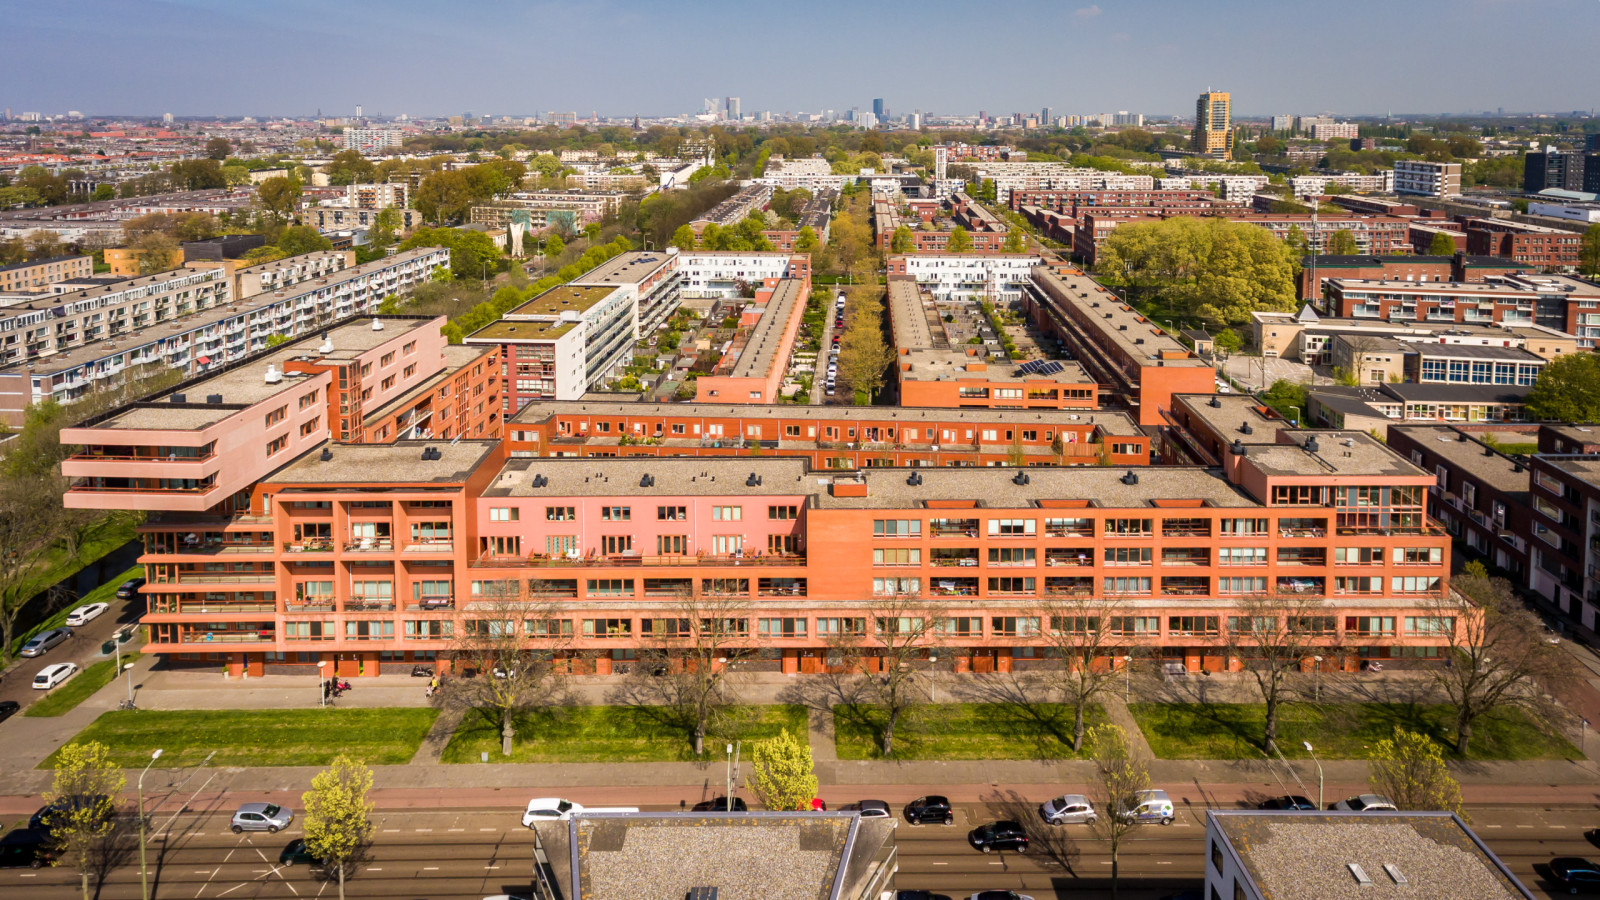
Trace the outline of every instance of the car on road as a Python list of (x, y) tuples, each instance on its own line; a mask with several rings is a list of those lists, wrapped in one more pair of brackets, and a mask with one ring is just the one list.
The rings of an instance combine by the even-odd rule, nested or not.
[(314, 856), (309, 850), (304, 839), (294, 839), (287, 844), (280, 854), (279, 864), (287, 867), (297, 864), (304, 864), (318, 866), (323, 864), (322, 860)]
[(954, 820), (953, 810), (947, 797), (936, 795), (931, 795), (916, 799), (904, 807), (903, 814), (906, 820), (912, 825), (933, 824), (952, 825)]
[(100, 809), (108, 819), (115, 812), (108, 795), (94, 794), (62, 798), (37, 810), (29, 819), (28, 828), (48, 835), (53, 829), (52, 820), (57, 814), (77, 809)]
[(1548, 868), (1554, 880), (1573, 894), (1583, 891), (1593, 891), (1600, 890), (1600, 866), (1589, 860), (1577, 857), (1558, 857), (1551, 860)]
[(1008, 890), (987, 890), (973, 893), (968, 900), (1034, 900), (1031, 896), (1021, 894)]
[(41, 632), (29, 640), (24, 645), (20, 652), (22, 657), (37, 657), (64, 642), (73, 635), (70, 629), (63, 627), (58, 627)]
[(116, 593), (117, 600), (127, 600), (132, 599), (137, 596), (140, 588), (146, 584), (146, 579), (142, 578), (135, 578), (124, 582), (118, 589)]
[(1259, 804), (1258, 808), (1262, 810), (1297, 811), (1315, 811), (1319, 808), (1306, 797), (1298, 795), (1281, 795), (1266, 799)]
[(863, 818), (891, 817), (892, 813), (888, 804), (879, 800), (864, 800), (841, 807), (841, 811), (855, 811)]
[(48, 834), (32, 829), (16, 829), (0, 838), (0, 868), (19, 868), (24, 867), (38, 869), (50, 863), (54, 855), (51, 838)]
[[(729, 812), (727, 797), (717, 796), (710, 800), (702, 801), (691, 809), (695, 812)], [(742, 798), (735, 796), (732, 801), (732, 812), (748, 812), (748, 806)]]
[(1040, 806), (1040, 817), (1050, 825), (1079, 824), (1093, 824), (1098, 818), (1091, 801), (1085, 796), (1080, 794), (1067, 794), (1048, 801)]
[(81, 626), (103, 614), (109, 609), (109, 604), (103, 602), (90, 604), (74, 610), (68, 614), (65, 620), (65, 625), (74, 627)]
[(241, 804), (233, 816), (230, 827), (232, 832), (236, 834), (246, 831), (264, 831), (275, 833), (289, 826), (294, 817), (293, 811), (275, 804), (256, 802)]
[(65, 681), (78, 671), (78, 666), (74, 663), (67, 662), (48, 665), (37, 673), (32, 683), (32, 688), (38, 690), (50, 690)]
[(1384, 796), (1369, 793), (1355, 796), (1339, 801), (1333, 805), (1332, 809), (1343, 811), (1396, 811), (1397, 807)]
[(1165, 790), (1154, 789), (1135, 792), (1131, 808), (1119, 809), (1118, 816), (1125, 821), (1131, 821), (1141, 823), (1158, 822), (1162, 825), (1171, 825), (1174, 819), (1174, 807)]
[(572, 801), (561, 798), (535, 798), (529, 802), (522, 819), (523, 826), (531, 828), (537, 821), (565, 821), (576, 815), (586, 812), (593, 813), (599, 812), (612, 813), (638, 813), (637, 807), (619, 807), (587, 808)]
[(0, 701), (0, 723), (14, 715), (20, 710), (20, 704), (16, 701), (7, 700), (5, 701)]
[(996, 822), (982, 825), (969, 832), (969, 843), (975, 848), (986, 853), (996, 850), (1011, 850), (1017, 852), (1027, 852), (1029, 839), (1021, 824), (1013, 820), (1001, 820)]

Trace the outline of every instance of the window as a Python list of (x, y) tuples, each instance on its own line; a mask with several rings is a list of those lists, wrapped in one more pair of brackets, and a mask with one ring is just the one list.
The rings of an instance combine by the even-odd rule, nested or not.
[(403, 371), (403, 377), (410, 378), (413, 376), (416, 370), (416, 364), (413, 363), (406, 366)]
[(392, 364), (394, 360), (395, 354), (393, 351), (382, 355), (380, 359), (380, 367), (386, 367)]
[(882, 537), (920, 537), (922, 522), (918, 520), (874, 520), (874, 535)]
[(415, 352), (416, 346), (416, 341), (412, 341), (403, 345), (402, 349), (402, 353), (407, 356), (411, 355)]
[(866, 621), (865, 617), (843, 618), (830, 618), (817, 618), (817, 632), (819, 637), (826, 636), (864, 636), (866, 632)]
[(1345, 618), (1345, 629), (1347, 633), (1363, 636), (1370, 636), (1390, 637), (1395, 636), (1395, 631), (1396, 618), (1391, 616), (1354, 616)]
[(783, 618), (759, 618), (757, 632), (759, 637), (781, 637), (785, 638), (806, 637), (807, 631), (807, 620), (802, 618), (781, 617)]
[(1141, 536), (1153, 536), (1152, 519), (1116, 518), (1107, 521), (1107, 535), (1120, 537)]
[(1321, 636), (1331, 636), (1335, 634), (1337, 621), (1335, 616), (1297, 616), (1290, 617), (1287, 624), (1290, 632), (1298, 635)]
[(623, 506), (607, 506), (601, 508), (601, 517), (603, 521), (625, 522), (631, 520), (631, 507)]
[(1148, 577), (1107, 577), (1103, 579), (1104, 592), (1108, 594), (1151, 594), (1152, 579)]
[(300, 397), (298, 401), (298, 409), (302, 410), (316, 403), (318, 398), (318, 391), (314, 390)]
[(741, 555), (743, 551), (743, 535), (715, 535), (711, 537), (712, 553), (717, 556), (734, 556)]
[(902, 594), (913, 594), (920, 591), (920, 578), (873, 578), (873, 594), (880, 596)]
[(935, 630), (939, 635), (949, 637), (963, 637), (982, 636), (982, 617), (946, 617), (936, 621)]
[(914, 548), (879, 548), (873, 550), (873, 566), (916, 566), (921, 564), (921, 549)]
[(631, 596), (635, 593), (633, 579), (587, 579), (587, 594), (591, 596)]
[(1392, 549), (1392, 562), (1397, 565), (1438, 565), (1442, 563), (1442, 548), (1438, 547), (1428, 548), (1409, 548), (1397, 547)]
[(1335, 549), (1334, 560), (1336, 565), (1381, 565), (1383, 561), (1383, 551), (1381, 547), (1340, 547)]
[(602, 547), (602, 553), (606, 555), (617, 555), (631, 553), (633, 548), (631, 535), (605, 535), (601, 537)]
[(582, 636), (586, 638), (604, 639), (609, 638), (626, 638), (632, 636), (632, 619), (606, 618), (604, 619), (582, 619)]
[(737, 595), (749, 593), (749, 579), (701, 579), (701, 593), (708, 595)]
[(656, 554), (661, 555), (682, 555), (687, 553), (688, 537), (683, 535), (658, 535)]
[(286, 435), (276, 438), (268, 443), (266, 450), (269, 457), (284, 449), (287, 444), (288, 437)]
[(1335, 584), (1335, 594), (1355, 594), (1378, 593), (1383, 589), (1383, 576), (1339, 576), (1334, 578)]
[(1219, 594), (1241, 594), (1264, 593), (1266, 589), (1266, 577), (1219, 577), (1217, 581)]
[(363, 602), (386, 602), (392, 600), (392, 582), (385, 580), (357, 580), (352, 582), (351, 589), (352, 600)]
[(742, 520), (742, 506), (712, 506), (713, 517), (713, 521), (738, 521)]
[(991, 617), (991, 630), (993, 635), (1010, 637), (1023, 636), (1034, 636), (1040, 634), (1040, 627), (1041, 621), (1039, 617), (1021, 617), (1008, 616), (1004, 617)]
[(576, 516), (575, 507), (569, 506), (549, 506), (545, 508), (545, 517), (547, 521), (576, 521)]
[(1219, 616), (1175, 616), (1168, 619), (1168, 634), (1174, 636), (1219, 636)]
[(1033, 536), (1036, 532), (1036, 520), (1030, 519), (990, 519), (988, 525), (988, 532), (991, 536), (1014, 537)]
[(1219, 533), (1225, 537), (1254, 536), (1264, 535), (1268, 533), (1268, 520), (1263, 518), (1226, 518), (1219, 521)]
[(453, 637), (453, 622), (433, 620), (406, 620), (404, 624), (404, 634), (406, 640), (439, 640)]
[(1454, 634), (1455, 628), (1455, 618), (1448, 616), (1406, 616), (1404, 622), (1405, 630), (1408, 635), (1423, 636), (1450, 636)]
[(1218, 566), (1260, 566), (1267, 564), (1267, 549), (1262, 547), (1223, 547), (1218, 550)]
[(381, 389), (387, 391), (393, 388), (396, 380), (396, 376), (390, 375), (382, 379), (381, 384)]
[(1159, 617), (1153, 616), (1130, 616), (1126, 617), (1110, 617), (1108, 624), (1108, 630), (1113, 634), (1125, 637), (1155, 637), (1160, 635)]
[(1391, 576), (1391, 592), (1396, 593), (1424, 593), (1438, 591), (1441, 579), (1437, 576)]
[(1032, 547), (1007, 547), (1005, 548), (992, 548), (988, 550), (988, 561), (990, 566), (1006, 566), (1029, 567), (1034, 566), (1036, 562), (1036, 550)]
[(990, 577), (988, 581), (988, 589), (991, 594), (1032, 594), (1035, 590), (1035, 577)]
[(658, 506), (657, 511), (658, 521), (678, 521), (687, 520), (687, 512), (685, 506)]
[(794, 505), (769, 505), (768, 510), (768, 516), (769, 520), (790, 520), (797, 519), (798, 506)]
[(1278, 619), (1274, 616), (1258, 616), (1254, 617), (1240, 616), (1229, 616), (1227, 622), (1228, 631), (1232, 634), (1240, 636), (1247, 636), (1264, 640), (1276, 640), (1279, 636), (1279, 627)]
[(394, 635), (394, 622), (389, 619), (379, 621), (349, 621), (345, 623), (346, 638), (356, 640), (373, 640), (392, 639)]
[(311, 436), (319, 430), (320, 426), (320, 416), (317, 416), (302, 424), (299, 431), (302, 438)]
[(1146, 566), (1151, 564), (1152, 558), (1152, 548), (1125, 547), (1109, 548), (1104, 549), (1104, 561), (1106, 565), (1119, 566)]
[(275, 409), (267, 413), (265, 419), (265, 426), (269, 428), (281, 422), (286, 418), (287, 412), (287, 406), (282, 406)]

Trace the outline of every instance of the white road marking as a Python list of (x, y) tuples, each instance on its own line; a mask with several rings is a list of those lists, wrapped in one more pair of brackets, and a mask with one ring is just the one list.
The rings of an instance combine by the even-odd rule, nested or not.
[(496, 865), (486, 865), (485, 868), (488, 869), (497, 869), (502, 866)]
[(491, 827), (483, 827), (478, 829), (481, 832), (493, 832), (499, 830)]
[(1161, 865), (1170, 865), (1173, 863), (1170, 861), (1157, 861), (1156, 864)]
[(431, 832), (434, 830), (431, 828), (417, 828), (413, 831), (420, 832)]
[(466, 828), (450, 828), (446, 830), (449, 832), (464, 832)]
[(993, 866), (995, 865), (1002, 866), (1005, 864), (1003, 861), (991, 861), (989, 864)]
[(384, 870), (380, 867), (369, 867), (366, 871), (381, 871)]
[(941, 861), (936, 861), (931, 863), (932, 865), (939, 866), (946, 866), (950, 863)]
[(384, 833), (397, 833), (401, 831), (401, 829), (395, 828), (383, 829)]
[(432, 867), (423, 867), (422, 871), (437, 871), (438, 867), (434, 866)]
[(1563, 825), (1549, 825), (1548, 827), (1552, 829), (1565, 829), (1569, 826)]
[(1487, 828), (1501, 828), (1502, 826), (1498, 824), (1487, 824), (1480, 827)]
[(19, 876), (24, 878), (37, 877), (37, 873), (23, 873)]

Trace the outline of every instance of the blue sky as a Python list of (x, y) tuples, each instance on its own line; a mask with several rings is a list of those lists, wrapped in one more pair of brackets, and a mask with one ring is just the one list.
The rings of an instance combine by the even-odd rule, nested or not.
[(1192, 111), (1195, 94), (1208, 87), (1232, 91), (1239, 114), (1441, 112), (1490, 109), (1564, 111), (1600, 106), (1600, 71), (1594, 49), (1600, 34), (1600, 0), (1179, 0), (853, 0), (570, 0), (566, 2), (432, 0), (0, 0), (0, 27), (9, 34), (0, 62), (0, 106), (49, 113), (78, 109), (88, 114), (277, 115), (351, 113), (358, 102), (371, 114), (522, 114), (555, 109), (618, 115), (693, 112), (703, 97), (738, 95), (746, 112), (865, 107), (881, 96), (895, 112), (1002, 113), (1046, 107), (1069, 115), (1128, 109), (1149, 114)]

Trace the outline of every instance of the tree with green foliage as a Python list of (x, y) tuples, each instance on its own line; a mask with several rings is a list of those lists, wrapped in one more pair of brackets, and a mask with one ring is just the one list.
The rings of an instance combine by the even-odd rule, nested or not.
[(170, 170), (172, 177), (183, 190), (199, 190), (214, 189), (226, 187), (227, 183), (220, 164), (216, 159), (185, 159), (173, 164)]
[(1231, 353), (1236, 353), (1243, 347), (1243, 340), (1235, 330), (1229, 328), (1225, 328), (1218, 331), (1213, 337), (1213, 343), (1216, 348)]
[(284, 228), (280, 235), (276, 245), (287, 256), (292, 256), (319, 251), (333, 250), (332, 241), (323, 235), (314, 227), (307, 225), (297, 225)]
[(1401, 811), (1446, 811), (1461, 814), (1460, 785), (1451, 775), (1445, 763), (1441, 746), (1424, 734), (1396, 727), (1392, 737), (1378, 742), (1370, 757), (1369, 783), (1374, 792), (1386, 797)]
[(958, 225), (952, 231), (947, 241), (946, 250), (951, 253), (971, 253), (973, 248), (973, 243), (969, 233), (964, 227)]
[(1014, 226), (1009, 230), (1001, 248), (1001, 252), (1011, 254), (1019, 254), (1027, 251), (1027, 234), (1022, 228)]
[(1111, 233), (1098, 255), (1096, 271), (1124, 287), (1132, 298), (1147, 296), (1158, 289), (1179, 315), (1197, 317), (1224, 325), (1244, 324), (1255, 311), (1292, 311), (1296, 303), (1293, 256), (1288, 245), (1257, 225), (1214, 218), (1180, 216), (1158, 222), (1122, 224)]
[(1347, 229), (1338, 229), (1329, 239), (1324, 251), (1329, 255), (1355, 255), (1359, 252), (1356, 240), (1352, 232)]
[(108, 184), (101, 184), (96, 186), (89, 199), (96, 202), (110, 200), (116, 198), (116, 192), (115, 188)]
[(1540, 372), (1527, 397), (1527, 414), (1534, 420), (1574, 423), (1586, 423), (1600, 421), (1600, 354), (1578, 353), (1559, 357), (1549, 362)]
[(1600, 276), (1600, 223), (1589, 224), (1583, 235), (1579, 253), (1579, 269), (1586, 275), (1591, 277)]
[(565, 251), (566, 245), (562, 238), (559, 234), (550, 234), (546, 240), (544, 251), (546, 258), (551, 260), (558, 259)]
[(328, 768), (313, 777), (311, 790), (302, 795), (306, 849), (311, 856), (336, 873), (340, 900), (344, 900), (346, 874), (355, 864), (370, 842), (374, 827), (372, 819), (373, 805), (368, 795), (373, 784), (373, 774), (370, 768), (344, 754), (339, 754)]
[(120, 768), (112, 764), (109, 747), (101, 742), (67, 744), (58, 753), (52, 787), (42, 798), (50, 809), (45, 820), (56, 857), (52, 865), (69, 866), (79, 872), (84, 900), (90, 897), (89, 877), (97, 868), (115, 824), (115, 797), (125, 788), (126, 780)]
[(393, 243), (404, 222), (403, 215), (398, 208), (390, 207), (378, 211), (374, 219), (371, 231), (371, 242), (381, 248)]
[(208, 139), (205, 145), (205, 151), (207, 158), (221, 162), (227, 158), (232, 149), (231, 141), (224, 137), (218, 136)]
[(1139, 792), (1150, 789), (1150, 778), (1146, 764), (1134, 756), (1133, 745), (1126, 732), (1119, 725), (1103, 724), (1089, 730), (1086, 737), (1088, 755), (1095, 767), (1090, 789), (1094, 805), (1101, 812), (1090, 825), (1094, 832), (1107, 843), (1111, 859), (1111, 898), (1117, 900), (1119, 887), (1120, 850), (1123, 842), (1133, 831), (1141, 826), (1140, 820), (1124, 814), (1137, 809)]
[(747, 785), (766, 809), (772, 811), (802, 811), (810, 809), (811, 800), (817, 796), (819, 784), (814, 768), (812, 753), (808, 741), (800, 739), (788, 730), (783, 730), (778, 737), (755, 743), (751, 751), (751, 772), (747, 779)]
[(174, 268), (173, 259), (180, 249), (176, 240), (168, 234), (153, 230), (138, 237), (129, 247), (133, 254), (138, 266), (140, 275), (152, 275)]
[(681, 251), (690, 252), (696, 248), (696, 238), (693, 228), (687, 224), (682, 224), (673, 233), (669, 243)]
[(893, 253), (901, 254), (914, 252), (915, 246), (915, 241), (913, 232), (908, 226), (902, 225), (896, 228), (891, 236), (890, 249)]
[(486, 263), (491, 268), (497, 266), (502, 253), (487, 234), (478, 231), (449, 228), (430, 228), (424, 227), (417, 230), (399, 246), (402, 251), (423, 247), (448, 247), (451, 252), (451, 271), (456, 278), (483, 278)]
[(1439, 256), (1453, 256), (1456, 251), (1456, 244), (1450, 234), (1441, 231), (1435, 233), (1430, 240), (1428, 251), (1428, 255)]
[(815, 230), (810, 226), (801, 226), (794, 246), (795, 252), (810, 254), (818, 250), (819, 242)]
[(257, 195), (264, 208), (281, 218), (290, 218), (299, 207), (302, 194), (302, 184), (297, 178), (280, 176), (266, 179), (257, 186)]
[(323, 169), (330, 185), (339, 186), (369, 182), (375, 174), (376, 166), (357, 150), (345, 150), (335, 154)]
[(882, 307), (875, 294), (868, 289), (855, 289), (841, 342), (839, 357), (839, 380), (847, 389), (865, 394), (867, 404), (884, 385), (886, 371), (893, 358), (893, 351), (884, 340), (882, 325)]

